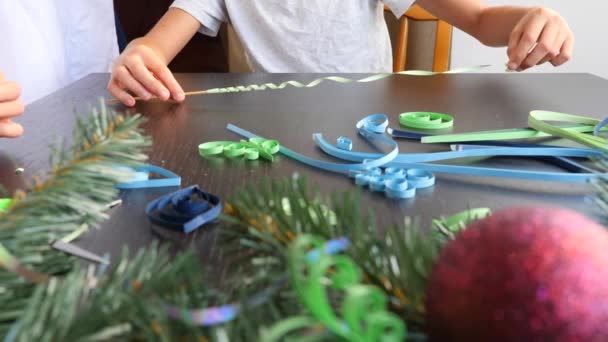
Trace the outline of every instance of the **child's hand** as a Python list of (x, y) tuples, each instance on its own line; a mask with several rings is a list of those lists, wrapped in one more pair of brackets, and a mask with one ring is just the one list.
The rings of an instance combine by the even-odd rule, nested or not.
[(155, 96), (162, 100), (168, 100), (170, 97), (179, 102), (183, 101), (185, 97), (182, 89), (168, 68), (166, 62), (151, 48), (145, 44), (145, 38), (141, 38), (133, 41), (115, 61), (113, 66), (112, 75), (108, 87), (109, 92), (124, 104), (128, 106), (135, 106), (135, 99), (127, 90), (145, 100), (148, 100)]
[(3, 81), (1, 73), (0, 76), (0, 137), (8, 137), (12, 138), (21, 136), (23, 133), (23, 126), (11, 121), (11, 119), (22, 114), (24, 111), (24, 105), (20, 98), (21, 91), (19, 86), (17, 83), (9, 81)]
[(509, 59), (508, 68), (512, 70), (524, 70), (529, 68), (546, 62), (550, 62), (555, 66), (562, 65), (571, 59), (574, 45), (574, 36), (564, 18), (554, 11), (546, 8), (533, 8), (518, 22), (511, 34), (508, 46), (508, 55)]

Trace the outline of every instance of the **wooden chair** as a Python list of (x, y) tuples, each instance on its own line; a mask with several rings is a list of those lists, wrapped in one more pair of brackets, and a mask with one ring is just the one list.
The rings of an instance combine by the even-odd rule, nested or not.
[[(423, 21), (436, 21), (437, 25), (434, 48), (434, 54), (432, 71), (437, 72), (443, 72), (448, 70), (449, 66), (450, 54), (452, 35), (452, 26), (445, 22), (435, 17), (418, 5), (414, 5), (399, 19), (399, 36), (397, 42), (396, 50), (394, 54), (393, 72), (399, 72), (405, 69), (407, 58), (408, 36), (409, 19)], [(386, 6), (384, 11), (391, 11)]]

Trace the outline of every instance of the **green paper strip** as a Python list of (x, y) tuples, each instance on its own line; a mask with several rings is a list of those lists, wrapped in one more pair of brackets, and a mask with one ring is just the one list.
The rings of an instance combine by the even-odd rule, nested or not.
[(563, 113), (547, 111), (532, 111), (528, 118), (528, 123), (530, 127), (547, 134), (571, 140), (590, 147), (605, 151), (608, 151), (608, 140), (602, 137), (570, 131), (560, 127), (546, 123), (546, 121), (550, 121), (571, 123), (586, 124), (593, 128), (591, 131), (602, 121), (587, 117)]
[(1, 198), (0, 201), (0, 213), (6, 213), (10, 207), (13, 201), (13, 199), (9, 198)]
[[(404, 321), (386, 309), (388, 300), (384, 292), (374, 286), (361, 284), (362, 272), (352, 259), (346, 255), (338, 255), (322, 253), (316, 262), (312, 263), (308, 260), (308, 254), (311, 249), (323, 250), (324, 240), (319, 237), (305, 234), (299, 236), (289, 247), (288, 256), (290, 281), (301, 303), (306, 307), (313, 317), (331, 332), (347, 341), (358, 342), (396, 342), (405, 340), (407, 332)], [(342, 305), (338, 305), (330, 300), (328, 287), (341, 294)]]
[(252, 138), (248, 141), (242, 140), (241, 142), (221, 141), (209, 142), (198, 145), (199, 155), (205, 157), (216, 156), (222, 154), (227, 157), (232, 159), (237, 158), (242, 156), (246, 159), (251, 160), (257, 160), (260, 156), (265, 159), (272, 161), (274, 160), (273, 155), (279, 152), (280, 144), (275, 140), (270, 140), (259, 138)]
[(200, 93), (209, 94), (217, 94), (243, 92), (269, 90), (278, 90), (286, 88), (290, 86), (297, 88), (311, 88), (316, 86), (327, 80), (342, 84), (353, 83), (366, 83), (373, 82), (396, 75), (423, 76), (432, 76), (440, 74), (451, 74), (473, 72), (477, 72), (490, 65), (482, 65), (480, 66), (468, 67), (456, 69), (445, 72), (435, 72), (419, 70), (411, 70), (394, 73), (389, 73), (377, 74), (356, 80), (338, 76), (330, 76), (316, 79), (308, 83), (302, 83), (298, 81), (292, 80), (277, 84), (273, 83), (255, 84), (244, 86), (243, 85), (223, 88), (216, 88), (203, 91)]
[[(557, 136), (580, 142), (588, 146), (589, 140), (595, 143), (593, 147), (599, 146), (605, 139), (592, 136), (584, 133), (593, 132), (594, 128), (600, 121), (596, 119), (568, 114), (544, 111), (532, 111), (529, 117), (529, 124), (532, 128), (518, 128), (451, 134), (428, 136), (421, 138), (421, 143), (443, 143), (464, 142), (498, 140), (512, 140), (549, 137), (553, 136)], [(547, 124), (543, 121), (558, 121), (576, 124), (562, 127)]]
[(407, 113), (403, 113), (399, 115), (399, 121), (402, 126), (409, 128), (432, 130), (444, 129), (449, 128), (453, 126), (454, 120), (452, 116), (445, 114), (433, 112), (411, 112)]

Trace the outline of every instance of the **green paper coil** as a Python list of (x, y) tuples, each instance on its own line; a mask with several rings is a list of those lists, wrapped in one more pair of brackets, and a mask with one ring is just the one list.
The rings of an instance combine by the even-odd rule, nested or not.
[(430, 130), (436, 130), (445, 129), (453, 127), (454, 119), (453, 117), (447, 114), (432, 112), (407, 112), (399, 115), (399, 121), (402, 126), (409, 128), (421, 129)]

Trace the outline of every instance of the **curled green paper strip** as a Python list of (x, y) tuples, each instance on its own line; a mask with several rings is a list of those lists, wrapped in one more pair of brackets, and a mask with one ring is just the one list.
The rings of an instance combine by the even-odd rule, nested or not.
[(278, 141), (259, 138), (252, 138), (248, 141), (242, 140), (239, 142), (223, 141), (209, 142), (201, 144), (198, 147), (200, 155), (204, 157), (214, 156), (222, 154), (230, 159), (237, 158), (242, 156), (246, 159), (251, 160), (257, 160), (260, 156), (265, 159), (272, 161), (274, 159), (273, 155), (279, 151), (280, 145)]
[(396, 75), (423, 76), (431, 76), (441, 74), (449, 74), (473, 72), (479, 71), (489, 66), (490, 65), (482, 65), (480, 66), (468, 67), (456, 69), (445, 72), (435, 72), (419, 70), (412, 70), (395, 73), (389, 73), (377, 74), (356, 80), (338, 76), (330, 76), (317, 79), (307, 83), (302, 83), (298, 81), (292, 80), (277, 84), (273, 83), (255, 84), (244, 86), (243, 85), (223, 88), (215, 88), (200, 92), (206, 94), (216, 94), (270, 90), (275, 90), (284, 89), (290, 86), (297, 88), (310, 88), (315, 87), (325, 81), (331, 81), (342, 84), (353, 83), (367, 83), (376, 81)]
[(7, 212), (11, 205), (13, 201), (13, 200), (9, 198), (0, 198), (0, 214), (5, 213)]
[[(360, 284), (362, 276), (361, 272), (351, 258), (345, 255), (335, 255), (321, 254), (317, 262), (311, 264), (307, 259), (307, 253), (312, 249), (322, 250), (324, 243), (322, 239), (309, 235), (301, 235), (289, 246), (289, 270), (291, 283), (295, 290), (300, 300), (311, 313), (313, 317), (333, 333), (349, 341), (363, 342), (384, 341), (404, 341), (406, 330), (403, 320), (386, 310), (387, 299), (385, 293), (373, 286)], [(329, 279), (329, 286), (334, 291), (342, 292), (343, 304), (341, 308), (341, 319), (335, 314), (325, 286), (326, 279)]]
[[(604, 150), (606, 150), (606, 140), (586, 133), (593, 132), (596, 125), (600, 123), (600, 120), (581, 116), (547, 111), (532, 111), (529, 116), (529, 122), (530, 128), (519, 128), (496, 130), (451, 134), (428, 136), (422, 138), (421, 143), (441, 143), (464, 142), (498, 140), (511, 140), (535, 138), (540, 138), (556, 136), (576, 141), (585, 145)], [(544, 121), (558, 121), (570, 123), (574, 125), (565, 126), (561, 127), (548, 124)]]
[(571, 140), (590, 147), (605, 151), (608, 151), (608, 141), (604, 138), (592, 135), (569, 131), (560, 127), (546, 123), (546, 121), (550, 121), (572, 123), (585, 124), (592, 127), (591, 132), (593, 132), (595, 128), (601, 121), (596, 119), (569, 114), (547, 111), (537, 111), (539, 110), (531, 112), (528, 118), (528, 123), (530, 127), (547, 134)]
[(411, 112), (400, 114), (399, 119), (400, 124), (405, 127), (411, 128), (431, 130), (445, 129), (453, 126), (454, 120), (452, 116), (446, 114), (431, 112)]

